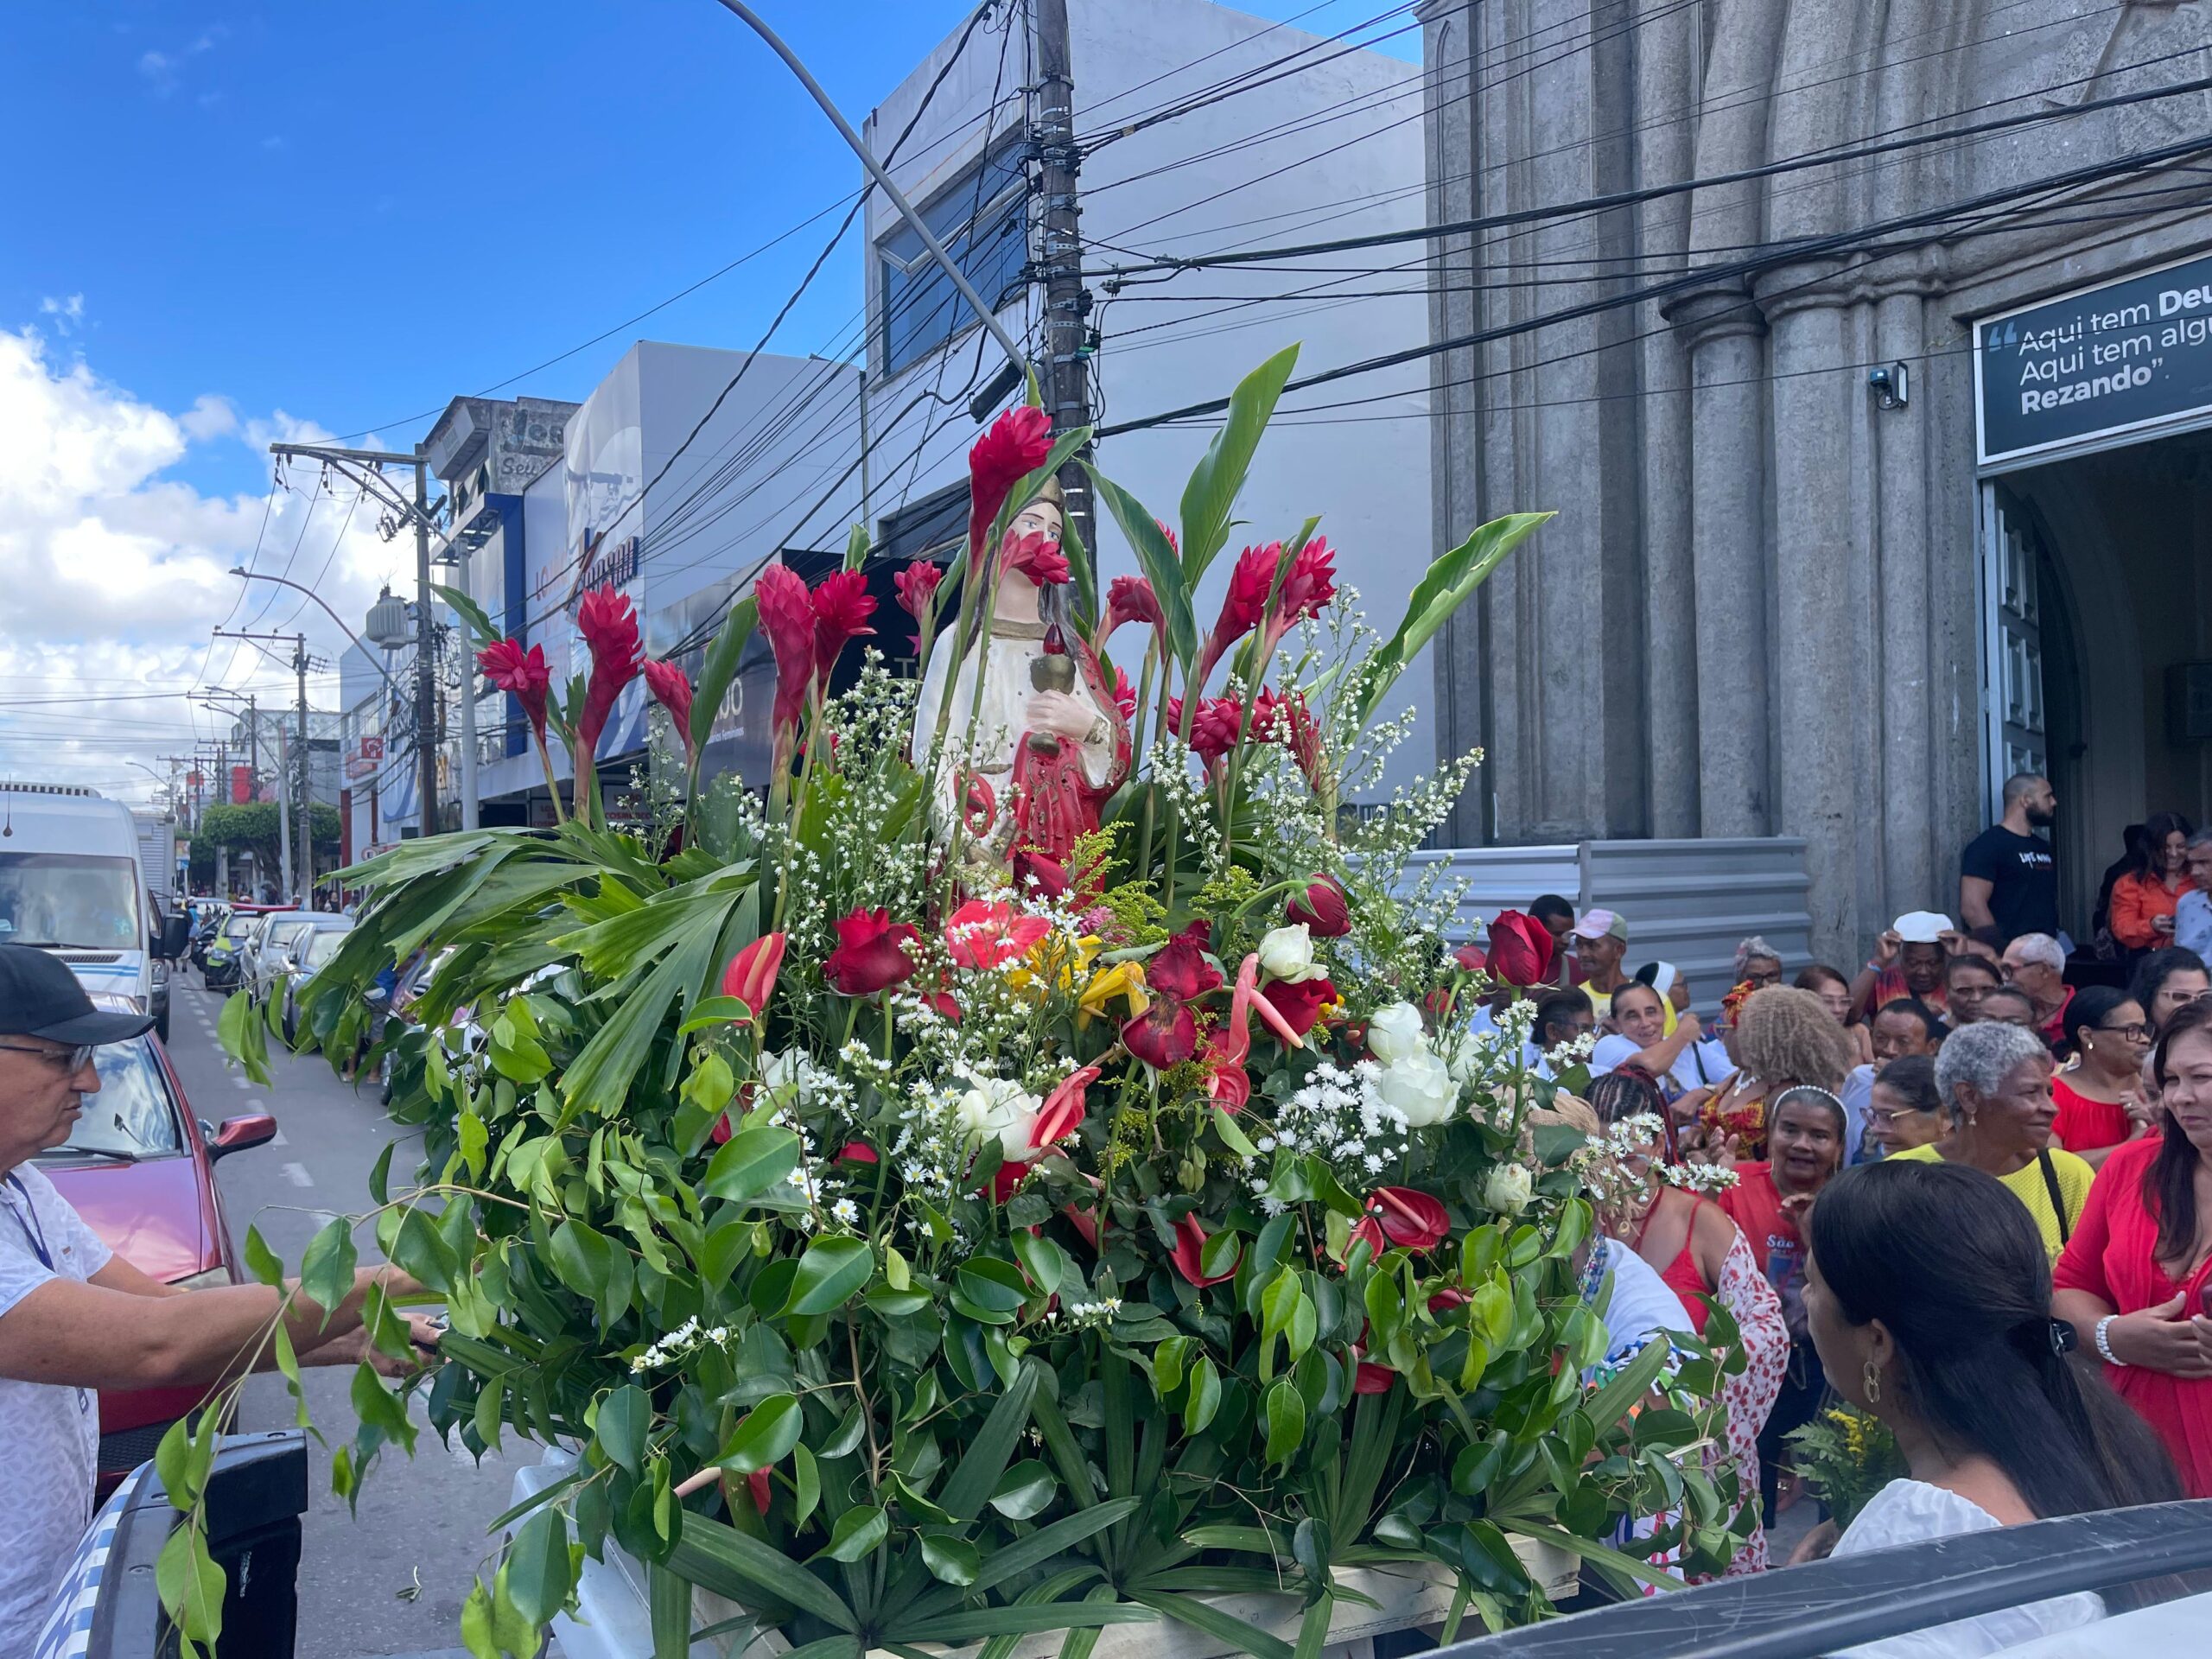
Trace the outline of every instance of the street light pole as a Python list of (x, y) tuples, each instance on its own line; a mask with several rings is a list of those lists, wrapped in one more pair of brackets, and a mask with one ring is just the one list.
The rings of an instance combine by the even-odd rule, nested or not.
[(435, 799), (437, 712), (435, 701), (434, 625), (430, 599), (430, 561), (427, 505), (427, 466), (423, 449), (418, 444), (414, 452), (415, 498), (413, 516), (416, 545), (417, 611), (416, 712), (420, 834), (426, 838), (436, 833)]

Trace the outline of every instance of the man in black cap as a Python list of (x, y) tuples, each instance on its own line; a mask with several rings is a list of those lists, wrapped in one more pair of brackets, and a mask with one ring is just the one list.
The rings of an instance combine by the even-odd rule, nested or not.
[[(150, 1016), (97, 1010), (67, 965), (39, 949), (0, 944), (0, 1464), (6, 1497), (0, 1504), (0, 1656), (29, 1653), (42, 1621), (48, 1594), (89, 1522), (98, 1447), (97, 1390), (210, 1386), (233, 1374), (281, 1312), (302, 1363), (346, 1363), (372, 1357), (361, 1332), (362, 1300), (373, 1282), (398, 1295), (420, 1290), (395, 1268), (365, 1268), (328, 1320), (313, 1300), (259, 1284), (185, 1291), (154, 1281), (107, 1249), (35, 1165), (35, 1154), (65, 1142), (87, 1096), (101, 1087), (93, 1057), (99, 1046), (136, 1039), (153, 1025)], [(414, 1334), (425, 1349), (435, 1344), (432, 1328), (418, 1322)]]

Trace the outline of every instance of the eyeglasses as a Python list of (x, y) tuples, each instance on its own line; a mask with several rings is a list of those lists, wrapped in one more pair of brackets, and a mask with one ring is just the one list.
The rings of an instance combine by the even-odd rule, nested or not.
[(2133, 1041), (2148, 1042), (2153, 1034), (2148, 1024), (2139, 1022), (2123, 1026), (2097, 1026), (2091, 1029), (2120, 1035)]
[(72, 1076), (92, 1062), (97, 1051), (96, 1045), (82, 1045), (60, 1051), (10, 1044), (0, 1044), (0, 1049), (32, 1055)]
[(1926, 1115), (1929, 1109), (1908, 1106), (1893, 1109), (1869, 1109), (1868, 1116), (1872, 1122), (1885, 1125), (1892, 1125), (1903, 1118)]

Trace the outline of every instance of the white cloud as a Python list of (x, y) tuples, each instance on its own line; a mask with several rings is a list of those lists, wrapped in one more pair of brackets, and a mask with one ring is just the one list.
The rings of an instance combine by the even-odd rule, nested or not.
[[(245, 421), (227, 400), (210, 393), (174, 414), (99, 378), (85, 361), (60, 362), (40, 332), (0, 333), (0, 451), (11, 458), (0, 477), (0, 571), (7, 572), (6, 605), (0, 605), (0, 770), (18, 778), (86, 783), (131, 800), (145, 800), (155, 786), (139, 765), (168, 773), (167, 755), (190, 753), (196, 734), (213, 735), (216, 719), (183, 699), (204, 671), (232, 685), (290, 683), (251, 646), (209, 645), (213, 625), (304, 630), (312, 652), (334, 662), (346, 643), (321, 611), (296, 594), (264, 583), (242, 587), (227, 571), (238, 563), (309, 584), (343, 616), (359, 615), (410, 550), (382, 543), (367, 505), (347, 518), (351, 485), (324, 493), (310, 468), (293, 466), (289, 492), (207, 494), (167, 474), (199, 444), (265, 443), (269, 435), (328, 436), (321, 426), (283, 412)], [(309, 683), (316, 707), (335, 706), (335, 682)]]
[(84, 296), (79, 292), (63, 298), (50, 296), (41, 298), (39, 308), (41, 314), (53, 321), (52, 324), (57, 332), (66, 335), (82, 324), (85, 315)]

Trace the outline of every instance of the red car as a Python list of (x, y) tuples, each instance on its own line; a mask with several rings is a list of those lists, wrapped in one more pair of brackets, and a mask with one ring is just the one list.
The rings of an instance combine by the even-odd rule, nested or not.
[[(192, 1114), (183, 1088), (159, 1043), (149, 1035), (99, 1048), (96, 1061), (103, 1088), (90, 1096), (67, 1143), (39, 1155), (36, 1163), (109, 1248), (157, 1281), (195, 1287), (237, 1282), (242, 1276), (213, 1174), (215, 1160), (273, 1138), (276, 1122), (266, 1113), (236, 1116), (211, 1130)], [(99, 1491), (103, 1498), (122, 1476), (151, 1457), (168, 1426), (197, 1408), (202, 1390), (103, 1391), (100, 1401)]]

